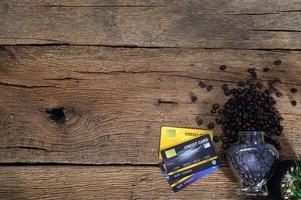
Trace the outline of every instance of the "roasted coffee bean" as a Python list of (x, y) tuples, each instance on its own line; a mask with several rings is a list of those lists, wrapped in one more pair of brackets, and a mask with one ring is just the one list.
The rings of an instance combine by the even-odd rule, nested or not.
[(214, 123), (209, 123), (207, 127), (209, 128), (207, 129), (214, 129), (214, 125), (215, 127)]
[(222, 85), (222, 89), (225, 90), (229, 89), (228, 84), (226, 84), (226, 83)]
[(292, 88), (290, 89), (291, 93), (296, 93), (298, 90), (296, 88)]
[(275, 93), (277, 97), (282, 97), (284, 95), (278, 90), (276, 90)]
[(212, 107), (213, 109), (217, 109), (221, 106), (220, 105), (216, 103), (217, 104), (213, 104)]
[(268, 83), (269, 88), (271, 89), (275, 87), (275, 81), (273, 80), (269, 80)]
[(251, 73), (251, 75), (254, 79), (255, 78), (257, 77), (257, 73), (255, 71)]
[(263, 86), (259, 81), (258, 83), (257, 81), (256, 86), (258, 89), (262, 89), (263, 87)]
[(222, 65), (218, 68), (223, 71), (228, 67), (226, 65)]
[(218, 111), (216, 109), (212, 109), (210, 112), (213, 114), (214, 114)]
[(243, 81), (239, 81), (238, 84), (238, 86), (243, 87), (247, 84)]
[(219, 118), (215, 118), (215, 120), (217, 124), (221, 124), (221, 119)]
[(213, 86), (211, 85), (209, 85), (206, 87), (207, 91), (211, 91), (213, 88)]
[(199, 85), (201, 88), (205, 88), (206, 86), (206, 85), (203, 81), (199, 81)]
[(217, 136), (215, 136), (214, 135), (213, 140), (215, 143), (219, 142), (219, 137)]
[(196, 121), (199, 126), (201, 126), (203, 124), (203, 120), (201, 116), (199, 115), (197, 116), (196, 117)]
[(255, 68), (248, 68), (247, 70), (250, 74), (254, 72), (255, 72)]
[(189, 95), (190, 97), (192, 102), (195, 103), (198, 99), (196, 95), (192, 92), (190, 92)]
[(275, 65), (279, 65), (283, 62), (282, 61), (278, 59), (279, 60), (275, 60), (274, 63)]
[(225, 90), (224, 93), (227, 97), (228, 96), (231, 94), (230, 90)]
[(263, 68), (264, 73), (265, 72), (267, 72), (271, 69), (267, 67)]
[(219, 109), (218, 112), (218, 114), (223, 114), (223, 109)]
[(298, 103), (294, 100), (291, 101), (292, 106), (296, 106), (297, 104)]

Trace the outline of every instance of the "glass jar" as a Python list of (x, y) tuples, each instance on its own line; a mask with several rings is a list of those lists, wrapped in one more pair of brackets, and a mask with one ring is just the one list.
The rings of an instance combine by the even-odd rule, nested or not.
[(264, 132), (254, 131), (248, 131), (244, 132), (239, 132), (239, 141), (231, 146), (227, 153), (227, 157), (231, 168), (239, 182), (240, 186), (239, 193), (254, 196), (267, 196), (268, 192), (266, 187), (266, 183), (273, 173), (276, 166), (278, 162), (279, 156), (278, 152), (272, 145), (265, 143), (264, 138)]

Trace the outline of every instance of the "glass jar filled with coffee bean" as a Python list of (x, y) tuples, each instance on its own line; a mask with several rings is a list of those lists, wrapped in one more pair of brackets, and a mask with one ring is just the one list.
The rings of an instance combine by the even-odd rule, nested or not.
[(241, 194), (256, 196), (267, 196), (268, 192), (266, 186), (267, 181), (271, 176), (277, 163), (278, 163), (279, 155), (276, 149), (272, 145), (265, 143), (264, 138), (264, 132), (254, 131), (247, 131), (243, 132), (239, 132), (238, 142), (232, 145), (229, 149), (227, 153), (227, 157), (231, 168), (236, 176), (240, 184), (240, 189), (237, 191)]

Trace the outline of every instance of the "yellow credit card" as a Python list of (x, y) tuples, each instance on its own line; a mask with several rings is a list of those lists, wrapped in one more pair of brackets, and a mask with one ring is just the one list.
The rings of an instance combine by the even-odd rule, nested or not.
[[(159, 155), (159, 159), (162, 160), (162, 157), (160, 152), (165, 149), (176, 145), (185, 142), (199, 137), (208, 134), (210, 137), (212, 141), (213, 137), (213, 131), (211, 130), (192, 129), (186, 128), (166, 127), (161, 127), (160, 146)], [(173, 151), (169, 152), (169, 155), (171, 158), (174, 153)]]

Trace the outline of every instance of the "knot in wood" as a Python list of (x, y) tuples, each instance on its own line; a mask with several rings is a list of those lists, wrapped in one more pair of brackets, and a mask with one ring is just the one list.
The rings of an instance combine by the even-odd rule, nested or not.
[(57, 123), (64, 123), (65, 121), (65, 117), (64, 108), (62, 107), (57, 107), (55, 108), (47, 108), (45, 112), (48, 114), (50, 119)]

